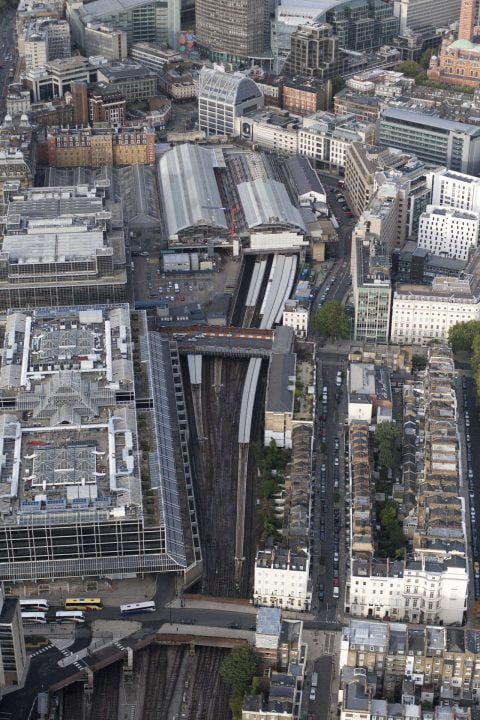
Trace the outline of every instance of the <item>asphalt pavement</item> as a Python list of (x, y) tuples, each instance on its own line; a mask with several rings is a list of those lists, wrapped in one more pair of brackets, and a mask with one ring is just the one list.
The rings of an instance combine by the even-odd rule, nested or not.
[(2, 20), (0, 30), (0, 116), (2, 120), (6, 112), (6, 97), (9, 82), (13, 82), (9, 78), (9, 72), (11, 67), (15, 68), (16, 64), (15, 27), (15, 18), (16, 8), (10, 8), (2, 12)]

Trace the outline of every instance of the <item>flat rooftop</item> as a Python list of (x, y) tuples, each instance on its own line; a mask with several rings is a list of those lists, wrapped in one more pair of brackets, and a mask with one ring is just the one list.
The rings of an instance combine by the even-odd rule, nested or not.
[(137, 455), (136, 415), (134, 402), (132, 350), (129, 309), (127, 305), (91, 308), (42, 308), (32, 311), (10, 311), (7, 316), (0, 371), (0, 516), (4, 523), (41, 522), (59, 520), (73, 523), (80, 513), (103, 519), (133, 517), (141, 507), (141, 491)]

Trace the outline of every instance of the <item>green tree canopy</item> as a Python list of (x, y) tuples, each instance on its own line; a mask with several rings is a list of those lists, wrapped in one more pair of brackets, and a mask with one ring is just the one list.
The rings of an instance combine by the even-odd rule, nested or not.
[(448, 341), (454, 352), (463, 351), (472, 352), (474, 338), (480, 334), (480, 321), (473, 320), (454, 325), (450, 328), (448, 336)]
[(222, 662), (220, 669), (220, 673), (225, 682), (231, 686), (233, 695), (243, 697), (244, 693), (251, 687), (252, 680), (256, 673), (258, 665), (258, 659), (255, 653), (250, 647), (244, 646), (233, 648)]
[(379, 451), (378, 459), (380, 466), (389, 469), (394, 469), (400, 467), (400, 454), (398, 444), (400, 436), (400, 431), (397, 426), (390, 422), (382, 422), (376, 425), (375, 438), (375, 444)]
[(395, 71), (403, 73), (407, 77), (415, 78), (418, 74), (422, 72), (422, 66), (416, 62), (411, 60), (407, 60), (400, 63), (394, 67)]
[(415, 354), (417, 355), (413, 355), (412, 360), (412, 368), (414, 371), (425, 370), (427, 365), (427, 360), (426, 356)]
[(379, 512), (379, 516), (380, 530), (378, 540), (378, 547), (380, 555), (385, 557), (396, 558), (403, 556), (406, 539), (403, 533), (402, 525), (398, 518), (398, 509), (396, 503), (392, 500), (388, 500)]
[(435, 53), (435, 50), (432, 48), (427, 48), (422, 54), (420, 60), (420, 64), (426, 71), (429, 67), (431, 58)]
[(338, 338), (345, 339), (349, 337), (350, 333), (350, 321), (343, 305), (337, 300), (326, 301), (318, 310), (313, 321), (314, 330), (322, 337), (327, 338)]

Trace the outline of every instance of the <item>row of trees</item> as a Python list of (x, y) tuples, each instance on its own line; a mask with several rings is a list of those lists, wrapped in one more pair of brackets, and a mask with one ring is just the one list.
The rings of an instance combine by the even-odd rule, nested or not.
[(378, 462), (381, 467), (390, 470), (399, 469), (401, 461), (401, 455), (399, 442), (400, 440), (400, 431), (397, 426), (390, 422), (382, 422), (377, 424), (375, 432), (375, 445), (378, 450)]
[(456, 352), (466, 352), (470, 354), (470, 364), (473, 372), (473, 376), (477, 398), (480, 399), (480, 321), (468, 321), (456, 325), (450, 328), (448, 339), (453, 351)]
[(240, 720), (242, 712), (243, 700), (245, 693), (258, 694), (260, 690), (260, 682), (256, 675), (258, 668), (258, 657), (250, 647), (244, 646), (232, 649), (223, 661), (220, 668), (220, 674), (223, 679), (231, 688), (231, 694), (229, 704), (234, 720)]
[[(431, 58), (435, 51), (431, 47), (423, 52), (419, 62), (411, 61), (405, 61), (395, 66), (394, 70), (404, 73), (406, 77), (415, 78), (415, 84), (439, 89), (449, 89), (450, 86), (440, 82), (429, 80), (426, 72), (429, 66)], [(473, 89), (466, 86), (455, 86), (455, 90), (460, 92), (473, 93)]]

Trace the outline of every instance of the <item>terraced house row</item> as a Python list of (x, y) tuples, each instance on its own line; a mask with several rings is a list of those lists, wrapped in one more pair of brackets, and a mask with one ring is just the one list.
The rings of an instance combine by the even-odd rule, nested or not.
[[(356, 616), (403, 620), (413, 623), (461, 624), (464, 617), (468, 587), (468, 577), (464, 502), (459, 491), (460, 461), (457, 428), (457, 406), (454, 382), (455, 372), (450, 350), (442, 345), (432, 345), (429, 351), (427, 370), (418, 381), (407, 382), (404, 386), (404, 408), (409, 425), (404, 450), (404, 482), (395, 485), (394, 494), (407, 543), (404, 556), (395, 558), (380, 557), (378, 550), (374, 499), (375, 487), (372, 470), (373, 446), (372, 420), (352, 419), (350, 425), (350, 519), (350, 566), (346, 584), (345, 611)], [(379, 412), (376, 422), (382, 419)]]

